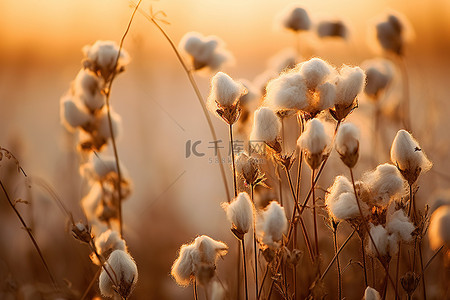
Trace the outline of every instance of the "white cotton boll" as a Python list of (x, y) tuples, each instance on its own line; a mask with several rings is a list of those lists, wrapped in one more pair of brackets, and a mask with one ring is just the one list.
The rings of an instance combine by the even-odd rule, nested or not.
[(377, 249), (381, 256), (385, 256), (385, 255), (389, 254), (389, 243), (390, 245), (388, 231), (381, 225), (374, 226), (373, 224), (370, 224), (370, 235), (371, 235), (376, 246), (376, 249), (374, 246), (370, 237), (367, 237), (368, 242), (367, 249), (368, 253), (374, 257), (378, 256), (377, 255)]
[(89, 110), (94, 111), (102, 108), (105, 103), (105, 97), (101, 92), (102, 84), (101, 79), (93, 73), (87, 69), (81, 69), (77, 75), (74, 81), (73, 87), (75, 96), (80, 98)]
[(197, 250), (194, 259), (196, 263), (201, 262), (209, 264), (214, 265), (219, 257), (226, 255), (228, 251), (228, 246), (224, 243), (220, 241), (217, 241), (206, 235), (202, 235), (195, 239), (194, 244)]
[[(359, 217), (360, 215), (359, 209), (356, 200), (352, 184), (345, 176), (337, 176), (332, 186), (329, 188), (325, 198), (325, 202), (329, 211), (333, 217), (339, 220), (346, 220)], [(363, 203), (361, 203), (362, 208), (363, 212), (367, 210), (367, 206)]]
[(359, 146), (360, 132), (358, 128), (354, 124), (350, 123), (346, 123), (341, 125), (337, 133), (335, 143), (336, 150), (340, 153), (353, 153), (357, 151)]
[(257, 226), (258, 235), (264, 244), (274, 247), (277, 247), (278, 243), (282, 238), (287, 229), (288, 223), (285, 213), (284, 209), (279, 203), (275, 201), (271, 201), (261, 214), (258, 219)]
[(106, 257), (108, 253), (116, 250), (119, 250), (126, 251), (126, 245), (125, 241), (121, 238), (119, 233), (118, 232), (114, 230), (108, 229), (108, 230), (99, 235), (95, 240), (95, 245), (97, 250), (99, 254), (104, 256)]
[(428, 171), (432, 166), (432, 164), (420, 147), (419, 143), (414, 139), (410, 133), (403, 129), (398, 131), (392, 144), (390, 154), (391, 160), (400, 170), (407, 181), (411, 184), (415, 182), (420, 173)]
[(213, 300), (225, 300), (226, 298), (226, 292), (224, 288), (220, 282), (214, 281), (211, 286), (211, 295), (210, 299)]
[(341, 20), (327, 20), (325, 21), (321, 21), (317, 26), (317, 33), (319, 37), (324, 38), (329, 37), (346, 39), (348, 35), (348, 29), (345, 23)]
[(358, 94), (361, 93), (364, 87), (365, 79), (365, 75), (362, 69), (358, 67), (352, 67), (345, 65), (340, 69), (340, 75), (338, 76), (336, 90), (336, 104), (341, 105), (347, 107), (351, 105)]
[(325, 128), (322, 122), (315, 118), (306, 123), (304, 131), (299, 138), (297, 144), (303, 149), (312, 154), (319, 154), (324, 152), (330, 143), (330, 139), (326, 133)]
[(213, 111), (215, 113), (217, 106), (217, 102), (223, 107), (233, 106), (236, 102), (242, 95), (247, 93), (245, 87), (239, 82), (235, 81), (228, 75), (222, 72), (217, 72), (211, 80), (211, 90), (207, 100), (209, 104), (208, 105)]
[(432, 214), (428, 233), (430, 245), (435, 251), (443, 244), (450, 248), (450, 206), (446, 205), (440, 207)]
[[(119, 51), (119, 47), (115, 41), (104, 41), (98, 40), (92, 45), (88, 45), (84, 46), (82, 50), (87, 59), (93, 64), (94, 71), (98, 68), (101, 72), (104, 77), (114, 71), (114, 65)], [(117, 70), (119, 70), (123, 67), (129, 63), (130, 59), (128, 53), (123, 49), (121, 49), (119, 59), (117, 63)]]
[(204, 68), (208, 68), (213, 71), (219, 68), (227, 61), (232, 60), (232, 55), (224, 47), (224, 42), (219, 38), (215, 36), (211, 36), (205, 37), (199, 33), (195, 32), (188, 32), (180, 39), (179, 48), (181, 50), (191, 57), (193, 62), (193, 66), (196, 71)]
[(230, 222), (231, 222), (238, 232), (244, 234), (248, 232), (252, 226), (254, 214), (254, 209), (253, 204), (249, 196), (246, 192), (242, 192), (229, 204), (224, 202), (223, 206), (226, 211), (227, 217)]
[(319, 85), (316, 90), (318, 91), (317, 103), (314, 104), (314, 109), (317, 111), (321, 111), (326, 110), (333, 107), (335, 102), (336, 94), (336, 85), (332, 83), (328, 82)]
[(306, 10), (293, 4), (288, 6), (282, 11), (280, 13), (276, 18), (276, 22), (283, 27), (289, 30), (292, 30), (296, 32), (309, 30), (311, 23), (310, 19)]
[(65, 96), (61, 98), (60, 104), (61, 122), (68, 130), (73, 132), (77, 127), (81, 127), (85, 126), (91, 122), (92, 118), (86, 108), (82, 106), (70, 96)]
[[(96, 181), (101, 181), (106, 180), (109, 175), (117, 173), (117, 170), (115, 158), (112, 156), (102, 156), (92, 155), (87, 163), (83, 164), (80, 168), (80, 172), (82, 175), (84, 177), (95, 182)], [(123, 165), (123, 164), (119, 162), (121, 171), (122, 179), (128, 178), (128, 173), (127, 169)]]
[(254, 117), (252, 131), (250, 135), (250, 141), (253, 142), (263, 141), (268, 143), (276, 141), (281, 127), (281, 123), (279, 119), (273, 110), (267, 107), (261, 107), (254, 112)]
[(277, 53), (269, 59), (268, 64), (268, 68), (275, 71), (279, 73), (281, 73), (287, 70), (293, 69), (295, 67), (297, 60), (298, 62), (301, 58), (296, 57), (298, 56), (298, 55), (296, 50), (292, 48), (285, 48)]
[(362, 300), (381, 300), (381, 297), (378, 291), (377, 291), (373, 288), (369, 286), (368, 286), (365, 291), (364, 295), (364, 299)]
[(311, 90), (315, 90), (317, 86), (325, 82), (328, 76), (333, 73), (333, 68), (325, 61), (319, 58), (313, 58), (305, 62), (300, 65), (299, 70), (300, 74), (303, 75), (305, 81), (307, 86)]
[[(99, 115), (97, 120), (98, 124), (98, 135), (102, 138), (106, 140), (110, 138), (111, 136), (108, 117), (107, 112), (106, 108), (102, 109), (100, 115)], [(122, 131), (122, 121), (121, 116), (112, 110), (110, 110), (112, 127), (114, 136), (117, 140), (120, 136)]]
[(296, 72), (282, 73), (279, 77), (272, 80), (267, 84), (266, 89), (265, 104), (277, 110), (304, 110), (308, 106), (307, 89), (304, 78), (302, 75)]
[(177, 283), (182, 286), (186, 286), (190, 284), (191, 277), (194, 273), (194, 257), (197, 250), (194, 244), (188, 245), (182, 245), (180, 249), (179, 256), (174, 262), (171, 269), (171, 274), (174, 278)]
[(113, 297), (115, 292), (113, 286), (116, 285), (117, 292), (126, 300), (134, 288), (138, 279), (138, 272), (136, 264), (131, 256), (126, 252), (121, 250), (117, 250), (112, 252), (105, 265), (104, 266), (109, 272), (115, 281), (113, 282), (103, 268), (99, 278), (99, 286), (101, 294), (107, 297)]
[(400, 173), (396, 167), (390, 164), (386, 163), (378, 166), (375, 170), (365, 174), (363, 177), (363, 181), (367, 187), (370, 191), (372, 199), (374, 200), (375, 204), (384, 206), (388, 204), (393, 196), (404, 192), (405, 188), (405, 182), (402, 177)]
[(388, 212), (386, 223), (386, 228), (390, 234), (397, 234), (403, 241), (408, 242), (412, 240), (412, 233), (415, 229), (415, 226), (411, 223), (409, 219), (406, 215), (403, 210), (398, 210), (390, 214)]
[(372, 97), (378, 97), (379, 93), (387, 88), (388, 85), (392, 82), (395, 72), (395, 68), (392, 62), (386, 59), (382, 58), (378, 58), (374, 59), (367, 60), (362, 63), (362, 67), (365, 71), (366, 77), (366, 83), (364, 91), (366, 94)]
[(100, 183), (98, 182), (94, 182), (91, 186), (91, 187), (87, 195), (84, 196), (81, 201), (81, 204), (88, 220), (90, 220), (96, 217), (95, 213), (97, 208), (100, 204), (102, 196), (102, 188)]

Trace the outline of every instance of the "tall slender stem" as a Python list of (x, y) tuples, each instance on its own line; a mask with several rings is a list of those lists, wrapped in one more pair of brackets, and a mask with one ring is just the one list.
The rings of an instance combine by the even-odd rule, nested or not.
[(197, 284), (195, 277), (194, 278), (193, 290), (194, 296), (194, 300), (198, 300), (198, 297)]
[(261, 280), (261, 285), (259, 290), (257, 300), (259, 300), (261, 296), (263, 287), (269, 271), (269, 262), (266, 267), (266, 269), (263, 275), (262, 282)]
[(360, 238), (361, 243), (362, 259), (363, 264), (364, 276), (365, 288), (367, 288), (368, 284), (368, 279), (366, 263), (366, 256), (365, 251), (364, 240), (361, 236)]
[(246, 298), (244, 299), (248, 300), (248, 290), (247, 275), (247, 271), (246, 273), (247, 268), (246, 263), (245, 246), (245, 242), (244, 237), (241, 241), (242, 250), (243, 262), (244, 280), (245, 290), (245, 294)]
[[(157, 28), (163, 35), (170, 45), (176, 56), (183, 68), (197, 97), (198, 102), (201, 106), (203, 113), (206, 119), (212, 136), (214, 141), (218, 140), (213, 124), (206, 107), (201, 93), (195, 80), (193, 75), (193, 71), (188, 67), (177, 48), (175, 44), (170, 37), (166, 32), (159, 24), (154, 17), (146, 13), (143, 9), (139, 9), (140, 13), (157, 27)], [(218, 148), (217, 155), (218, 157), (220, 170), (227, 198), (228, 203), (232, 202), (231, 201), (231, 196), (229, 190), (225, 172), (224, 167), (222, 163), (221, 152)], [(133, 1), (131, 1), (133, 4), (134, 5)]]
[(230, 145), (231, 149), (231, 156), (232, 164), (233, 178), (234, 196), (236, 197), (238, 193), (237, 189), (237, 182), (235, 164), (234, 152), (233, 135), (232, 124), (229, 124)]
[(423, 242), (419, 241), (419, 255), (421, 271), (422, 277), (421, 275), (422, 284), (423, 290), (422, 288), (423, 294), (423, 299), (425, 300), (427, 299), (426, 286), (424, 270), (423, 260), (422, 251), (422, 243)]
[(25, 221), (22, 217), (18, 210), (17, 210), (10, 197), (2, 181), (0, 179), (0, 185), (7, 200), (9, 204), (14, 211), (21, 223), (23, 227), (26, 231), (36, 250), (51, 280), (54, 287), (55, 287), (58, 291), (59, 287), (51, 271), (50, 270), (48, 265), (35, 238), (30, 229), (27, 225)]
[(405, 127), (406, 130), (411, 131), (412, 131), (410, 117), (410, 99), (409, 82), (409, 78), (407, 70), (406, 61), (404, 57), (405, 56), (398, 56), (398, 59), (402, 75), (403, 93), (403, 123)]
[(351, 233), (340, 247), (339, 249), (333, 258), (330, 262), (325, 270), (321, 276), (320, 278), (322, 281), (330, 269), (332, 265), (337, 258), (340, 253), (344, 248), (347, 244), (356, 231), (357, 230), (353, 230), (352, 233)]
[(333, 235), (334, 247), (336, 259), (337, 268), (338, 282), (338, 299), (341, 300), (342, 298), (342, 284), (341, 273), (339, 257), (337, 252), (339, 247), (338, 248), (337, 235), (337, 227), (334, 231), (333, 229)]
[[(254, 216), (253, 219), (253, 240), (254, 254), (254, 258), (255, 278), (255, 293), (257, 299), (258, 297), (258, 261), (257, 257), (258, 255), (257, 251), (256, 234), (256, 221)], [(256, 205), (254, 201), (254, 186), (255, 185), (251, 184), (251, 199), (255, 206), (255, 210), (256, 209)]]
[[(398, 242), (398, 251), (397, 260), (396, 269), (395, 286), (395, 290), (397, 294), (398, 288), (398, 281), (400, 265), (401, 249), (401, 242)], [(398, 299), (397, 297), (396, 295), (396, 299)]]
[(80, 300), (84, 300), (87, 296), (90, 291), (98, 278), (101, 272), (102, 268), (100, 267), (95, 274), (85, 291), (80, 299)]
[(316, 202), (315, 197), (314, 178), (314, 169), (311, 169), (311, 185), (313, 201), (313, 218), (314, 228), (315, 248), (316, 256), (318, 257), (320, 253), (319, 250), (318, 230), (317, 221)]
[(117, 67), (124, 41), (128, 33), (135, 15), (136, 11), (137, 11), (142, 0), (139, 0), (135, 7), (131, 16), (127, 27), (121, 39), (118, 52), (115, 61), (114, 66), (114, 70), (109, 81), (105, 90), (105, 99), (107, 111), (108, 123), (113, 149), (116, 165), (118, 180), (117, 186), (118, 196), (117, 200), (118, 204), (119, 230), (121, 238), (123, 238), (123, 227), (122, 204), (122, 191), (121, 187), (122, 179), (120, 167), (119, 158), (115, 137), (113, 129), (110, 106), (110, 100), (111, 90), (112, 84), (117, 74)]

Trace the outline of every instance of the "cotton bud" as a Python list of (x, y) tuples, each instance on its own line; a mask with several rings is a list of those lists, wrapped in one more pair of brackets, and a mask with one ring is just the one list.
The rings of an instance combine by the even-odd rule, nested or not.
[(366, 83), (364, 91), (372, 100), (377, 100), (381, 92), (385, 90), (393, 80), (395, 69), (392, 63), (388, 60), (379, 58), (380, 59), (373, 59), (365, 61), (362, 65), (366, 75)]
[(373, 288), (369, 286), (368, 285), (365, 291), (363, 300), (381, 300), (381, 297), (378, 291), (377, 291)]
[(126, 251), (126, 245), (125, 241), (121, 238), (118, 232), (110, 229), (108, 229), (108, 230), (99, 235), (95, 240), (95, 245), (98, 253), (104, 257), (107, 258), (113, 251), (118, 250)]
[(281, 123), (279, 119), (273, 110), (267, 107), (261, 107), (254, 112), (254, 117), (252, 131), (250, 135), (250, 143), (264, 142), (273, 149), (277, 152), (281, 152), (281, 146), (277, 140), (281, 127)]
[(312, 119), (306, 123), (305, 130), (298, 139), (297, 143), (300, 148), (305, 152), (305, 159), (308, 164), (311, 168), (313, 170), (317, 169), (320, 165), (325, 157), (329, 153), (327, 152), (330, 140), (325, 131), (324, 125), (317, 119)]
[(317, 26), (317, 33), (319, 37), (324, 38), (330, 37), (333, 38), (339, 38), (346, 39), (348, 35), (348, 31), (347, 27), (343, 21), (341, 20), (328, 20), (326, 21), (321, 21)]
[(246, 95), (247, 91), (243, 85), (239, 82), (234, 81), (230, 76), (222, 72), (218, 72), (211, 80), (211, 90), (207, 101), (207, 105), (211, 112), (215, 113), (223, 119), (227, 124), (234, 124), (239, 118), (241, 109), (238, 101), (242, 95)]
[(61, 98), (60, 103), (61, 122), (66, 128), (68, 130), (72, 132), (78, 127), (83, 128), (88, 128), (93, 121), (91, 116), (85, 107), (80, 104), (71, 96), (68, 95)]
[[(355, 218), (360, 217), (360, 213), (355, 195), (352, 184), (345, 176), (337, 176), (332, 186), (328, 189), (328, 193), (326, 195), (325, 200), (328, 210), (333, 218), (339, 220), (347, 220)], [(364, 207), (364, 211), (367, 211), (367, 206), (363, 203), (360, 204)]]
[(179, 49), (191, 58), (194, 70), (208, 69), (209, 70), (214, 71), (220, 68), (224, 63), (233, 59), (231, 53), (224, 48), (224, 42), (219, 38), (215, 36), (211, 36), (205, 37), (199, 33), (195, 32), (189, 32), (184, 35), (179, 44)]
[(77, 96), (91, 112), (95, 112), (103, 107), (105, 103), (105, 97), (102, 92), (103, 80), (95, 75), (96, 74), (87, 69), (80, 70), (75, 79), (73, 85), (73, 92), (76, 98)]
[(235, 159), (236, 171), (239, 174), (241, 174), (247, 184), (252, 185), (256, 183), (260, 176), (260, 173), (258, 165), (258, 161), (257, 159), (253, 157), (249, 157), (245, 152), (241, 152)]
[(397, 12), (391, 12), (375, 25), (376, 33), (376, 37), (380, 45), (385, 51), (395, 53), (393, 54), (402, 55), (404, 52), (405, 42), (412, 38), (412, 32), (411, 27), (406, 19), (401, 15)]
[(363, 176), (363, 182), (370, 192), (372, 202), (376, 205), (385, 206), (390, 203), (391, 199), (395, 196), (403, 193), (405, 189), (405, 182), (402, 177), (400, 173), (395, 166), (386, 163), (378, 166), (375, 170), (367, 173)]
[(338, 131), (336, 136), (335, 147), (345, 165), (350, 168), (354, 167), (358, 159), (359, 155), (359, 145), (360, 133), (358, 128), (354, 125), (350, 123), (346, 123), (341, 125)]
[(276, 110), (303, 110), (308, 107), (307, 88), (304, 77), (297, 72), (282, 73), (279, 77), (272, 80), (267, 84), (266, 89), (265, 104)]
[[(119, 46), (113, 41), (102, 41), (98, 40), (92, 45), (87, 45), (82, 48), (83, 52), (85, 56), (83, 63), (85, 67), (89, 69), (100, 76), (106, 81), (110, 80), (113, 72), (122, 72), (124, 68), (129, 62), (130, 59), (128, 53), (123, 49), (120, 50), (120, 56), (119, 53)], [(117, 65), (115, 64), (117, 59)]]
[(397, 167), (403, 176), (411, 186), (416, 181), (421, 172), (425, 172), (431, 169), (432, 165), (416, 140), (412, 136), (410, 133), (403, 129), (398, 131), (393, 141), (390, 153), (391, 160)]
[(89, 226), (82, 223), (82, 222), (78, 222), (72, 225), (72, 233), (75, 239), (85, 243), (90, 243), (92, 239), (92, 237), (91, 230)]
[(260, 239), (263, 243), (271, 247), (277, 248), (283, 236), (287, 229), (288, 224), (284, 209), (278, 202), (272, 200), (264, 210), (257, 220), (257, 232)]
[(99, 277), (99, 282), (100, 292), (107, 297), (113, 297), (116, 291), (123, 299), (127, 299), (133, 290), (138, 279), (138, 272), (136, 264), (131, 256), (127, 252), (120, 250), (115, 250), (110, 255)]
[(416, 274), (413, 272), (408, 272), (403, 276), (401, 277), (400, 281), (403, 288), (410, 297), (414, 292), (419, 284), (420, 280), (420, 276)]
[(308, 89), (315, 90), (318, 86), (326, 81), (330, 75), (331, 75), (335, 72), (332, 66), (325, 61), (319, 58), (313, 58), (299, 65), (299, 73), (303, 76)]
[(310, 29), (311, 23), (310, 19), (306, 10), (300, 7), (294, 5), (290, 5), (285, 8), (278, 16), (278, 21), (282, 27), (295, 32), (306, 31)]
[(415, 229), (415, 225), (411, 223), (409, 219), (406, 215), (403, 210), (397, 210), (392, 213), (388, 213), (386, 223), (386, 228), (390, 234), (397, 234), (400, 240), (407, 242), (410, 242), (412, 239), (412, 234)]
[(211, 270), (215, 270), (215, 265), (218, 258), (227, 254), (228, 247), (225, 243), (215, 240), (205, 235), (196, 238), (193, 243), (182, 245), (180, 249), (179, 255), (172, 266), (171, 274), (179, 285), (185, 286), (189, 285), (190, 281), (194, 277), (200, 276), (200, 280), (205, 283), (211, 279)]
[(358, 67), (352, 67), (344, 65), (340, 70), (340, 74), (337, 79), (336, 88), (335, 110), (332, 113), (334, 118), (339, 121), (345, 118), (356, 106), (355, 100), (358, 94), (361, 93), (364, 87), (365, 79), (365, 75), (362, 69)]
[(254, 215), (254, 207), (252, 202), (248, 194), (242, 191), (230, 204), (226, 203), (223, 204), (223, 207), (226, 211), (227, 216), (228, 220), (232, 223), (232, 231), (238, 239), (242, 240), (244, 238), (244, 234), (248, 232), (252, 226)]
[[(98, 138), (106, 141), (107, 140), (111, 137), (111, 130), (109, 124), (108, 116), (107, 111), (106, 109), (102, 109), (100, 115), (99, 113), (98, 122)], [(110, 109), (111, 120), (112, 126), (112, 130), (114, 137), (116, 140), (120, 137), (122, 130), (122, 121), (121, 116), (114, 111), (115, 110)]]
[(436, 251), (440, 246), (445, 245), (450, 248), (450, 206), (445, 205), (440, 207), (432, 214), (430, 222), (429, 231), (429, 239), (431, 247)]

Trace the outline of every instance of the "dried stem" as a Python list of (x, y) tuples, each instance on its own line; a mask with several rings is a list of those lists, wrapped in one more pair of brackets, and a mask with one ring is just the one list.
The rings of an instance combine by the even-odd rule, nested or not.
[(269, 267), (269, 263), (267, 263), (266, 269), (264, 273), (260, 288), (258, 292), (258, 296), (257, 299), (259, 300), (261, 296), (263, 287), (264, 287), (264, 284), (268, 274), (270, 266)]
[(340, 263), (338, 254), (338, 250), (337, 233), (337, 228), (333, 230), (333, 235), (334, 247), (336, 259), (337, 268), (338, 284), (338, 298), (339, 300), (342, 299), (342, 281), (341, 274)]
[(316, 202), (315, 197), (315, 189), (314, 184), (315, 186), (314, 179), (314, 169), (311, 169), (311, 185), (313, 201), (313, 216), (314, 230), (315, 246), (316, 256), (318, 257), (320, 252), (319, 251), (318, 229), (317, 222)]
[(422, 251), (422, 241), (419, 241), (419, 248), (418, 246), (419, 251), (419, 255), (421, 271), (422, 276), (421, 277), (423, 289), (422, 288), (423, 294), (423, 299), (426, 300), (427, 298), (426, 290), (426, 286), (424, 270), (423, 260)]
[(360, 238), (361, 244), (362, 258), (364, 274), (364, 279), (365, 287), (369, 286), (368, 285), (367, 267), (366, 266), (366, 256), (364, 244), (364, 240), (361, 236)]
[(244, 299), (248, 300), (248, 288), (247, 279), (247, 275), (246, 268), (247, 270), (246, 261), (245, 248), (245, 244), (244, 237), (241, 241), (242, 252), (243, 260), (243, 266), (244, 276), (245, 294), (246, 298)]
[(16, 208), (11, 199), (2, 181), (0, 179), (0, 185), (7, 200), (9, 204), (19, 219), (23, 227), (26, 231), (36, 250), (54, 286), (56, 290), (60, 289), (53, 275), (50, 270), (48, 265), (34, 236), (19, 212)]
[(232, 124), (229, 124), (229, 134), (230, 138), (231, 156), (232, 164), (233, 178), (234, 196), (237, 197), (238, 192), (237, 183), (235, 163), (234, 153), (233, 136)]
[[(255, 278), (255, 286), (256, 298), (258, 298), (258, 260), (257, 256), (258, 249), (257, 251), (256, 232), (256, 219), (257, 218), (253, 217), (253, 240), (254, 254), (254, 258)], [(251, 199), (254, 204), (256, 210), (256, 204), (254, 200), (254, 186), (255, 185), (251, 184)]]
[[(175, 44), (170, 37), (166, 32), (159, 24), (155, 18), (146, 13), (143, 9), (139, 9), (139, 12), (146, 18), (156, 26), (158, 30), (162, 33), (165, 39), (167, 40), (187, 75), (197, 97), (198, 101), (202, 108), (203, 113), (206, 119), (212, 136), (214, 141), (218, 141), (216, 133), (207, 109), (200, 91), (196, 82), (193, 75), (193, 70), (188, 67), (177, 48)], [(232, 202), (231, 201), (231, 196), (229, 192), (228, 185), (225, 172), (224, 167), (222, 163), (221, 153), (220, 149), (217, 149), (217, 155), (218, 157), (220, 170), (227, 198), (228, 203)], [(135, 5), (133, 1), (131, 1), (132, 5)]]
[(142, 0), (139, 0), (131, 16), (127, 27), (121, 39), (118, 52), (115, 61), (114, 66), (114, 70), (109, 81), (106, 89), (105, 90), (105, 97), (108, 120), (108, 123), (113, 149), (115, 159), (118, 178), (117, 186), (118, 196), (118, 206), (119, 228), (121, 238), (123, 238), (123, 227), (122, 204), (122, 191), (121, 186), (122, 180), (118, 152), (115, 138), (113, 130), (111, 114), (110, 109), (110, 99), (112, 84), (117, 74), (117, 66), (121, 53), (124, 41), (128, 33), (130, 28), (136, 12)]
[[(396, 271), (395, 284), (395, 288), (396, 294), (397, 294), (398, 290), (398, 281), (400, 265), (401, 247), (401, 242), (399, 242), (398, 245), (398, 252), (396, 266)], [(396, 300), (397, 299), (399, 298), (396, 296)]]
[(84, 300), (87, 296), (90, 291), (97, 280), (101, 272), (102, 268), (100, 266), (92, 279), (89, 284), (85, 291), (80, 299), (80, 300)]
[(344, 248), (347, 244), (356, 231), (357, 230), (353, 230), (352, 233), (351, 233), (340, 247), (339, 249), (321, 276), (320, 278), (322, 281), (330, 269), (335, 260), (339, 257), (338, 256), (340, 253)]
[(195, 277), (194, 278), (193, 290), (194, 296), (194, 300), (198, 300), (197, 284)]

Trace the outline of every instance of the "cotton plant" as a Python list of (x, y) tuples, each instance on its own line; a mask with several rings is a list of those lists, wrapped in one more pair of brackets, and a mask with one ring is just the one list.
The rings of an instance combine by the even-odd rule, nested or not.
[(277, 115), (271, 108), (267, 107), (260, 107), (254, 112), (254, 116), (252, 130), (249, 139), (251, 143), (265, 143), (269, 148), (273, 149), (277, 153), (281, 152), (281, 146), (279, 142), (279, 136), (281, 128), (281, 123)]
[(319, 22), (316, 26), (316, 32), (317, 34), (321, 39), (330, 38), (346, 40), (348, 38), (349, 32), (348, 26), (343, 20), (337, 19), (330, 19), (326, 20), (323, 20)]
[(272, 251), (278, 250), (281, 245), (283, 234), (285, 234), (288, 226), (288, 222), (286, 216), (284, 208), (276, 201), (272, 201), (266, 206), (262, 212), (257, 215), (257, 235), (260, 242), (264, 249), (272, 249)]
[(181, 39), (178, 47), (182, 53), (190, 59), (192, 67), (194, 71), (206, 70), (210, 72), (214, 72), (221, 68), (224, 64), (233, 60), (233, 56), (229, 51), (225, 49), (225, 44), (219, 37), (213, 36), (204, 36), (200, 33), (196, 32), (188, 32)]
[(192, 282), (196, 291), (197, 281), (202, 285), (208, 285), (215, 274), (217, 260), (227, 254), (228, 250), (228, 246), (223, 242), (215, 240), (208, 236), (204, 235), (198, 237), (191, 243), (182, 245), (179, 251), (179, 255), (172, 265), (171, 274), (178, 285), (187, 286)]
[(308, 12), (303, 8), (295, 4), (286, 6), (277, 16), (276, 19), (276, 25), (287, 30), (292, 31), (296, 33), (309, 30), (311, 26), (311, 21)]

